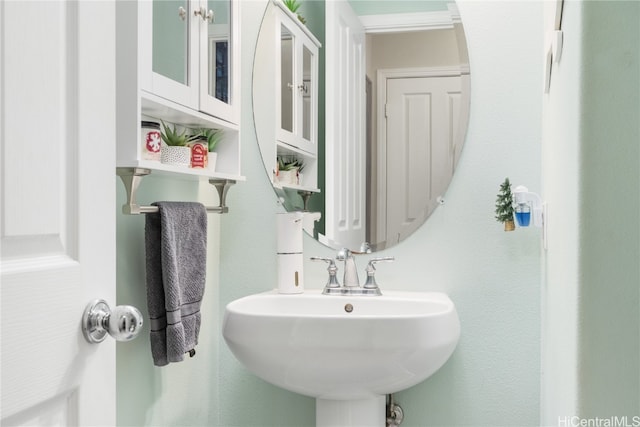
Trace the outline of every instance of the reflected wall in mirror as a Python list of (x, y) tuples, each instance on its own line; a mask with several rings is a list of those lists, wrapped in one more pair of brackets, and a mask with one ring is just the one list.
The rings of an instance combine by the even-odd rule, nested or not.
[[(375, 251), (390, 247), (406, 238), (422, 225), (443, 200), (461, 153), (468, 123), (470, 78), (466, 40), (455, 2), (435, 1), (332, 0), (322, 3), (324, 14), (306, 13), (307, 25), (322, 42), (320, 64), (325, 63), (319, 74), (320, 104), (325, 103), (325, 109), (320, 108), (317, 171), (319, 193), (314, 193), (305, 204), (297, 188), (285, 188), (274, 185), (287, 210), (305, 209), (322, 212), (322, 220), (306, 228), (319, 241), (333, 248), (346, 247), (355, 251)], [(254, 65), (254, 115), (258, 140), (268, 174), (272, 177), (274, 141), (265, 129), (274, 126), (273, 103), (263, 97), (263, 87), (271, 81), (265, 76), (263, 46), (274, 41), (261, 28)], [(269, 1), (266, 18), (273, 4)]]

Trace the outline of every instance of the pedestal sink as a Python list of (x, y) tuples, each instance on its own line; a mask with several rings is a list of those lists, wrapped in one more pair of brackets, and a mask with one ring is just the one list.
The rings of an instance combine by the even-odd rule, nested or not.
[(317, 291), (307, 291), (302, 295), (282, 295), (274, 291), (248, 296), (231, 302), (226, 307), (223, 326), (223, 336), (234, 355), (247, 369), (266, 381), (288, 390), (316, 398), (316, 426), (385, 426), (385, 396), (420, 383), (439, 369), (449, 359), (457, 344), (460, 333), (460, 324), (454, 304), (446, 294), (437, 292), (409, 292), (387, 291), (381, 296), (326, 296)]

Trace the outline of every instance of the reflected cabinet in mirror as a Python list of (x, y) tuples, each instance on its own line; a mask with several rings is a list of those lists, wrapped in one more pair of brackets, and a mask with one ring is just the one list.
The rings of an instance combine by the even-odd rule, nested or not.
[[(269, 0), (260, 32), (254, 62), (254, 116), (259, 145), (267, 172), (287, 210), (307, 210), (321, 213), (321, 220), (304, 228), (319, 241), (335, 249), (343, 247), (362, 252), (385, 249), (405, 239), (423, 224), (443, 200), (462, 150), (468, 122), (470, 77), (466, 40), (455, 3), (450, 1), (352, 0), (318, 1), (303, 3), (306, 25), (298, 25), (320, 36), (322, 45), (319, 52), (295, 54), (295, 36), (287, 26), (278, 27), (274, 37), (273, 11), (282, 9), (280, 0)], [(304, 180), (298, 185), (282, 185), (276, 180), (279, 166), (297, 162)], [(311, 149), (293, 144), (285, 144), (278, 134), (297, 128), (300, 140), (315, 140)], [(312, 69), (318, 55), (325, 60), (316, 78)], [(279, 47), (278, 63), (271, 67), (274, 50)], [(275, 83), (281, 91), (269, 97)], [(322, 108), (316, 109), (316, 87)], [(293, 76), (297, 72), (302, 74), (302, 83)], [(277, 69), (276, 80), (269, 72)]]
[(261, 153), (273, 186), (283, 192), (304, 191), (308, 193), (320, 192), (317, 187), (318, 173), (318, 84), (320, 43), (313, 34), (282, 2), (269, 1), (261, 26), (254, 62), (254, 88), (253, 92), (256, 130), (262, 145)]

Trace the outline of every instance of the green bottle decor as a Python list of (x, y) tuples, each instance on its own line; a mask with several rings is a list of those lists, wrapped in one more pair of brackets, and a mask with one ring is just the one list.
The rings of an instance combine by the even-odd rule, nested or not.
[(498, 222), (504, 223), (504, 227), (505, 231), (513, 231), (515, 228), (514, 217), (513, 196), (511, 190), (511, 185), (507, 176), (500, 186), (500, 191), (497, 196), (496, 203), (495, 217)]

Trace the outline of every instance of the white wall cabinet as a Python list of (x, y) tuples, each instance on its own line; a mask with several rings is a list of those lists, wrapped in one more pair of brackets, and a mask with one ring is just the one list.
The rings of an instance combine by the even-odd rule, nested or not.
[[(140, 167), (177, 173), (234, 179), (240, 179), (240, 134), (239, 130), (240, 102), (240, 59), (239, 0), (142, 0), (116, 3), (117, 35), (117, 117), (118, 135), (117, 166), (122, 167)], [(169, 166), (143, 158), (140, 125), (143, 120), (164, 121), (188, 128), (208, 127), (222, 130), (224, 135), (216, 150), (218, 154), (216, 171)]]

